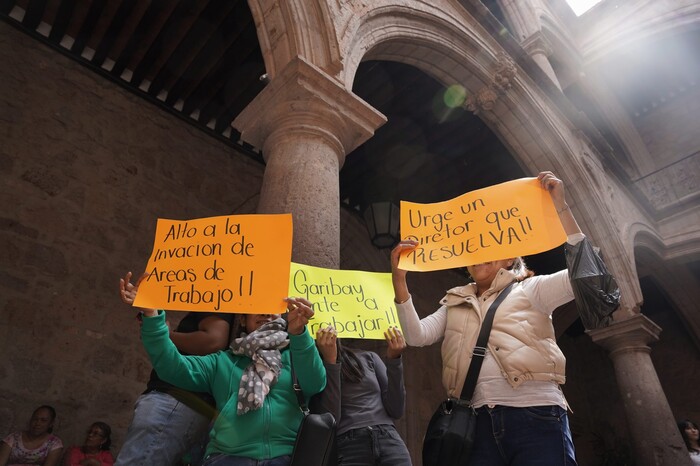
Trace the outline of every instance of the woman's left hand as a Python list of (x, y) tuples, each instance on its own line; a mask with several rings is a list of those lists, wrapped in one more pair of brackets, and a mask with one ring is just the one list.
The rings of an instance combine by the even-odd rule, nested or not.
[(561, 179), (557, 178), (555, 174), (550, 171), (544, 171), (539, 173), (537, 178), (543, 188), (549, 192), (558, 216), (566, 234), (569, 235), (581, 233), (581, 229), (575, 219), (572, 212), (567, 203), (565, 195), (564, 183)]
[(313, 316), (314, 312), (312, 308), (312, 304), (307, 300), (303, 298), (297, 298), (289, 297), (286, 298), (288, 314), (287, 319), (288, 324), (287, 329), (288, 333), (294, 335), (299, 335), (304, 331), (304, 327)]
[(401, 331), (398, 327), (389, 327), (388, 331), (385, 331), (384, 334), (386, 340), (388, 344), (387, 351), (387, 357), (390, 359), (396, 359), (400, 357), (403, 351), (406, 347), (406, 343)]
[(566, 198), (565, 200), (564, 184), (562, 180), (556, 177), (554, 173), (550, 171), (544, 171), (539, 173), (537, 178), (543, 188), (549, 192), (557, 211), (567, 207)]

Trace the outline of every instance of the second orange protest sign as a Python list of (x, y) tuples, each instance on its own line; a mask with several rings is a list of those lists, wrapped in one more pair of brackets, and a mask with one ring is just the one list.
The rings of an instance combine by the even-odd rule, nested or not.
[(236, 215), (206, 218), (184, 221), (158, 219), (153, 251), (146, 269), (148, 277), (142, 281), (134, 305), (145, 308), (159, 308), (175, 310), (248, 313), (280, 313), (284, 311), (291, 263), (292, 235), (292, 219), (290, 214), (274, 215)]
[(401, 238), (419, 242), (418, 248), (401, 256), (399, 267), (404, 270), (421, 271), (441, 270), (542, 252), (560, 245), (566, 240), (566, 235), (560, 222), (549, 193), (543, 189), (535, 178), (523, 178), (467, 193), (451, 200), (432, 204), (420, 204), (401, 201)]

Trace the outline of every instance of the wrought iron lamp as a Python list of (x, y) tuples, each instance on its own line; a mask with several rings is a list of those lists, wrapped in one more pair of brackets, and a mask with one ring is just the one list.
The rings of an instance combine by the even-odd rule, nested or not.
[(399, 240), (399, 235), (400, 211), (398, 206), (392, 202), (388, 201), (370, 203), (364, 212), (364, 216), (367, 228), (373, 245), (379, 249), (390, 248), (394, 246)]

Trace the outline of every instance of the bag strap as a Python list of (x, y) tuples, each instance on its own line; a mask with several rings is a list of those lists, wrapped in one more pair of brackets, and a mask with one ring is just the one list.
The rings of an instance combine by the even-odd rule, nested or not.
[(490, 333), (496, 310), (512, 289), (515, 283), (514, 281), (501, 291), (496, 299), (490, 306), (484, 318), (477, 341), (472, 353), (472, 358), (461, 394), (459, 399), (470, 401), (473, 394), (481, 367), (486, 353), (487, 347), (486, 347)]
[(292, 354), (290, 349), (290, 362), (291, 372), (293, 383), (293, 387), (300, 409), (304, 415), (309, 414), (309, 409), (305, 401), (303, 392), (297, 378), (294, 368)]

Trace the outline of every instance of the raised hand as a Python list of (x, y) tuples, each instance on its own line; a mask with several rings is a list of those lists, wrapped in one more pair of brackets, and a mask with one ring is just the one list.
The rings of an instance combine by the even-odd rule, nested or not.
[(393, 326), (383, 333), (388, 344), (387, 349), (387, 357), (390, 359), (396, 359), (400, 357), (403, 351), (406, 347), (406, 343), (401, 331), (398, 327), (393, 327)]
[(395, 300), (398, 304), (406, 301), (411, 297), (406, 282), (406, 271), (399, 268), (398, 264), (399, 264), (400, 255), (405, 251), (410, 251), (414, 249), (418, 246), (418, 242), (411, 240), (402, 240), (394, 248), (391, 253), (392, 283), (395, 294)]
[(581, 233), (581, 229), (577, 223), (569, 206), (566, 201), (564, 186), (563, 181), (555, 176), (551, 171), (544, 171), (539, 173), (537, 178), (543, 188), (549, 192), (558, 215), (565, 232), (569, 235), (577, 233)]
[(313, 316), (314, 312), (312, 308), (312, 304), (307, 300), (303, 298), (297, 298), (289, 297), (286, 298), (288, 314), (287, 319), (288, 323), (287, 328), (288, 333), (294, 335), (299, 335), (304, 331), (304, 327)]
[(544, 171), (539, 173), (537, 178), (539, 181), (543, 189), (547, 190), (550, 194), (557, 210), (565, 209), (568, 207), (566, 203), (563, 181), (555, 176), (552, 171)]
[(316, 344), (323, 361), (330, 364), (335, 364), (337, 361), (337, 346), (336, 342), (337, 338), (337, 333), (334, 327), (329, 326), (324, 328), (319, 329), (316, 334)]
[[(137, 295), (139, 286), (141, 283), (149, 274), (144, 272), (135, 284), (131, 284), (132, 272), (127, 272), (124, 278), (120, 278), (120, 296), (123, 302), (132, 306)], [(138, 316), (140, 318), (142, 314), (151, 317), (156, 315), (157, 311), (154, 309), (142, 309)]]
[(418, 246), (418, 242), (413, 240), (402, 240), (394, 247), (391, 253), (391, 258), (392, 274), (397, 275), (406, 276), (406, 271), (399, 269), (399, 263), (400, 255), (405, 251), (409, 251), (414, 249)]
[(146, 273), (142, 274), (135, 284), (131, 284), (132, 272), (128, 271), (124, 277), (125, 278), (120, 278), (120, 295), (123, 302), (127, 304), (132, 305), (136, 297), (140, 283), (149, 275)]

